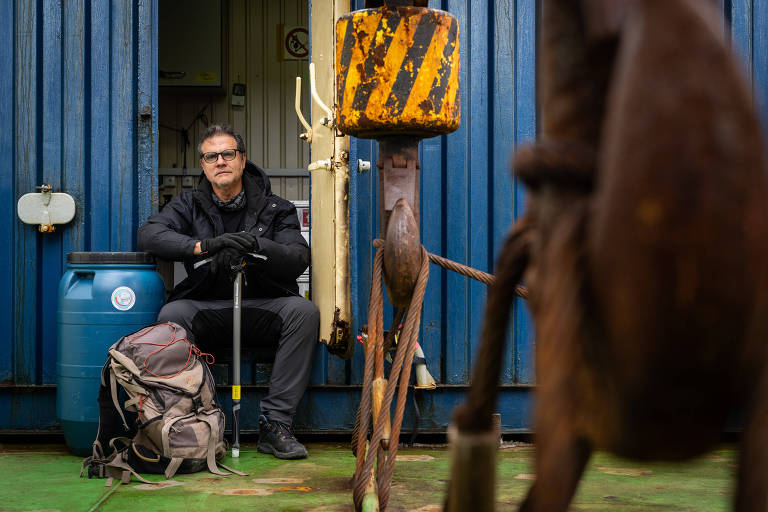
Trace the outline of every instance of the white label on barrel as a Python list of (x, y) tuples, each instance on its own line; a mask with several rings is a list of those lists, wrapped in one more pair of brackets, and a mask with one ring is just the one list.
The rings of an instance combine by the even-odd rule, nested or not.
[(134, 292), (130, 287), (124, 286), (120, 286), (113, 291), (111, 297), (112, 306), (121, 311), (125, 311), (129, 310), (134, 306), (136, 297)]

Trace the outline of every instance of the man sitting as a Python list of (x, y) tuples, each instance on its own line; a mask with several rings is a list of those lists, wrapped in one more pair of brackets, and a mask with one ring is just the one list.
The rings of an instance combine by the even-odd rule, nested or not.
[[(258, 450), (285, 459), (305, 458), (308, 452), (292, 433), (292, 420), (307, 385), (319, 329), (319, 311), (313, 303), (298, 295), (297, 277), (307, 268), (310, 260), (310, 249), (301, 233), (295, 205), (271, 193), (270, 180), (261, 169), (246, 159), (244, 140), (229, 125), (210, 125), (202, 136), (198, 147), (203, 173), (197, 191), (184, 190), (138, 229), (138, 248), (166, 260), (183, 261), (189, 276), (174, 288), (168, 302), (159, 313), (158, 321), (173, 321), (183, 326), (202, 350), (219, 354), (231, 345), (233, 318), (232, 266), (246, 259), (242, 308), (242, 347), (275, 347), (276, 353), (267, 396), (261, 401), (260, 432)], [(195, 269), (192, 264), (210, 257), (212, 261)], [(266, 260), (247, 257), (248, 252), (265, 256)]]

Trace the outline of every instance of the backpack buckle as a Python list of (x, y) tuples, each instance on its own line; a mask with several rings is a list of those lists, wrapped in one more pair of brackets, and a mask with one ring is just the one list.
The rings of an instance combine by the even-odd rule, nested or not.
[(104, 463), (97, 462), (93, 461), (88, 465), (87, 470), (87, 475), (89, 479), (94, 478), (105, 478), (105, 467)]

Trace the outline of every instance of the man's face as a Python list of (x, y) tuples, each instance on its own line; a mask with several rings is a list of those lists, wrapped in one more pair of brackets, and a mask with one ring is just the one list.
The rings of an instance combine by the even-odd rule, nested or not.
[[(225, 161), (222, 155), (218, 155), (217, 160), (213, 163), (206, 163), (201, 157), (201, 164), (206, 177), (211, 183), (214, 188), (229, 189), (241, 182), (245, 163), (245, 153), (237, 152), (235, 158), (229, 161)], [(219, 134), (204, 140), (201, 146), (202, 154), (213, 152), (217, 153), (237, 148), (237, 144), (233, 136), (223, 134)]]

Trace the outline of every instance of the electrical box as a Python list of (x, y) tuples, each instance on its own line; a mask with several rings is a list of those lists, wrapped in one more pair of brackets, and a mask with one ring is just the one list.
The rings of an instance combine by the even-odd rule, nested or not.
[(174, 90), (186, 93), (196, 92), (226, 94), (226, 42), (225, 37), (226, 3), (222, 0), (187, 0), (183, 3), (169, 0), (161, 0), (158, 7), (159, 13), (158, 40), (159, 38), (158, 59), (159, 86), (165, 91)]
[[(309, 245), (310, 239), (310, 205), (309, 201), (292, 201), (296, 207), (302, 235)], [(299, 293), (303, 298), (311, 299), (310, 286), (310, 276), (311, 266), (296, 280), (299, 287)]]

